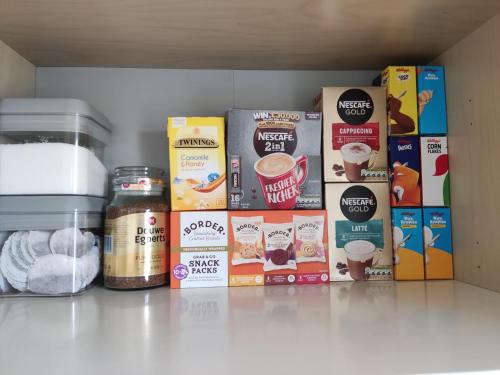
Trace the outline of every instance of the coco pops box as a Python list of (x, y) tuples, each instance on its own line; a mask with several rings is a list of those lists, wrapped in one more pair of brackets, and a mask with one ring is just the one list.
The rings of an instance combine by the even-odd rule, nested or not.
[(382, 72), (381, 81), (381, 85), (387, 87), (388, 119), (388, 134), (391, 136), (418, 135), (418, 120), (417, 97), (417, 83), (416, 68), (413, 66), (389, 66)]
[(329, 275), (327, 220), (326, 211), (322, 210), (269, 211), (229, 211), (229, 286), (270, 285), (295, 284), (308, 284), (329, 283)]

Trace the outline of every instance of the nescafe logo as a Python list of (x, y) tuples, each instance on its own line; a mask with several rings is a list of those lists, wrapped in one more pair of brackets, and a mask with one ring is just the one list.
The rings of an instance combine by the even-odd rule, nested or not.
[(360, 89), (350, 89), (342, 93), (337, 102), (337, 111), (340, 117), (345, 123), (353, 125), (358, 125), (366, 123), (372, 116), (374, 108), (372, 99), (368, 93)]
[(371, 219), (377, 210), (377, 201), (374, 193), (366, 187), (357, 185), (358, 186), (353, 186), (345, 190), (341, 197), (340, 203), (340, 207), (343, 214), (348, 220), (355, 222), (365, 222)]

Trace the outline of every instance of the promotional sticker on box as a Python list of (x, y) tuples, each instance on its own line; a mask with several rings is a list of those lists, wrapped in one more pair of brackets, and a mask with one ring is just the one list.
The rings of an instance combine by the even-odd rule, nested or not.
[(321, 101), (324, 115), (323, 141), (324, 163), (324, 177), (326, 182), (351, 182), (374, 181), (387, 181), (387, 138), (386, 125), (387, 121), (386, 104), (386, 89), (381, 87), (324, 87), (322, 91)]
[(445, 83), (444, 68), (441, 66), (417, 66), (418, 106), (420, 135), (447, 135), (447, 123), (446, 100)]
[(382, 72), (381, 81), (381, 85), (387, 87), (388, 119), (388, 132), (390, 136), (414, 135), (418, 135), (417, 86), (416, 68), (412, 66), (389, 66)]
[(322, 209), (322, 203), (321, 120), (321, 114), (316, 112), (281, 111), (232, 109), (227, 112), (227, 156), (229, 181), (228, 186), (229, 208), (233, 210), (260, 209), (280, 210), (295, 209)]
[(423, 231), (425, 251), (425, 279), (453, 279), (453, 256), (450, 208), (423, 208), (423, 219), (424, 227)]
[(329, 217), (330, 277), (332, 281), (359, 280), (391, 280), (393, 259), (391, 240), (391, 229), (389, 200), (387, 183), (337, 184), (332, 183), (325, 186), (326, 205)]
[(424, 280), (424, 249), (422, 219), (422, 208), (392, 208), (392, 228), (394, 263), (394, 280)]
[(228, 255), (227, 251), (228, 241), (228, 215), (227, 211), (203, 212), (171, 212), (171, 253), (170, 288), (177, 288), (215, 287), (228, 286)]
[(171, 211), (206, 210), (227, 209), (224, 123), (223, 117), (169, 117), (168, 122), (168, 129), (170, 168)]
[(229, 256), (230, 260), (229, 269), (229, 286), (266, 285), (295, 284), (316, 284), (329, 282), (328, 241), (326, 222), (326, 212), (322, 210), (298, 210), (294, 211), (237, 211), (229, 212)]
[(419, 137), (389, 137), (389, 156), (390, 178), (390, 201), (391, 207), (395, 207), (410, 206), (417, 207), (421, 206), (421, 173), (420, 154)]
[(423, 206), (450, 206), (450, 191), (447, 136), (441, 137), (421, 137), (420, 141), (421, 147), (421, 161), (422, 183), (422, 198)]

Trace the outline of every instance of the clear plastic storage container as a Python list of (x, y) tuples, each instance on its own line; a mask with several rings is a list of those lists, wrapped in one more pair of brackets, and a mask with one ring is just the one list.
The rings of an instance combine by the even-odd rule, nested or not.
[(83, 195), (105, 197), (107, 193), (106, 147), (109, 143), (111, 132), (109, 122), (105, 117), (83, 101), (74, 99), (0, 99), (0, 195), (42, 195), (47, 194), (70, 195)]
[(100, 272), (101, 264), (103, 225), (103, 214), (106, 202), (103, 198), (79, 196), (0, 196), (0, 296), (51, 295), (69, 295), (81, 292), (89, 288)]

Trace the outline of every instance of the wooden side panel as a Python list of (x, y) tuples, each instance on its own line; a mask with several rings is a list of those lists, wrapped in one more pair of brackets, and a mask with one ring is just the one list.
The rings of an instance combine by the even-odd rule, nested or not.
[(456, 279), (486, 288), (500, 291), (500, 198), (500, 176), (498, 163), (500, 162), (500, 51), (499, 47), (500, 35), (500, 16), (497, 15), (478, 29), (441, 55), (432, 63), (444, 65), (446, 74), (450, 161), (455, 275)]
[(0, 40), (0, 98), (13, 97), (33, 97), (35, 92), (35, 66), (32, 64), (17, 53)]

